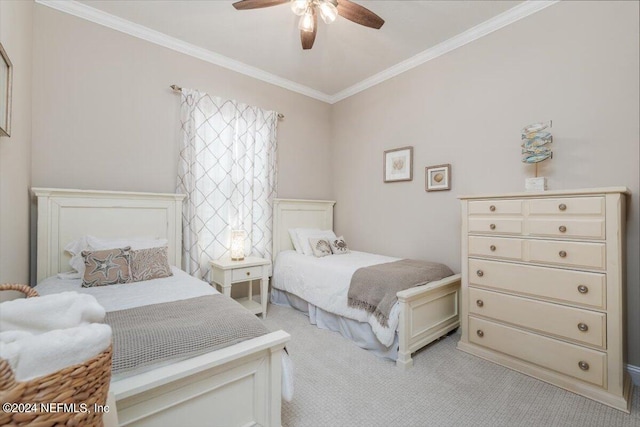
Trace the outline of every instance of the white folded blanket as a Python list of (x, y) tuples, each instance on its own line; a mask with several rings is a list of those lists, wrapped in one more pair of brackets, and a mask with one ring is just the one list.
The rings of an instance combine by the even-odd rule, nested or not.
[(54, 330), (39, 334), (11, 331), (0, 333), (0, 357), (8, 361), (18, 381), (23, 381), (52, 373), (61, 369), (87, 361), (108, 348), (111, 342), (111, 328), (105, 324), (87, 324), (80, 326), (66, 329)]
[(104, 322), (105, 310), (92, 295), (73, 292), (64, 292), (55, 294), (32, 298), (25, 298), (8, 301), (0, 304), (0, 332), (14, 330), (40, 333), (57, 329), (65, 329), (96, 322), (100, 323)]

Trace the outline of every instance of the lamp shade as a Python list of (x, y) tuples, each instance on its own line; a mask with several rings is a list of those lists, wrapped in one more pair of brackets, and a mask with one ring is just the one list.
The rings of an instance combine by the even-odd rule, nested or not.
[(244, 252), (245, 240), (246, 234), (244, 230), (231, 230), (231, 250), (230, 248), (231, 255), (231, 259), (234, 261), (239, 261), (244, 260)]

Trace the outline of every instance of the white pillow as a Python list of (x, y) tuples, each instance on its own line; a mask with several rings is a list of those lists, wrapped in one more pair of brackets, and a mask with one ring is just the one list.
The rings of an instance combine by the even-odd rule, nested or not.
[(68, 264), (76, 271), (74, 272), (63, 273), (58, 276), (69, 279), (82, 278), (84, 274), (85, 268), (84, 260), (81, 254), (83, 251), (91, 249), (87, 240), (87, 236), (83, 236), (70, 242), (63, 248), (72, 256)]
[(296, 229), (289, 229), (288, 231), (294, 248), (297, 253), (302, 254), (303, 254), (302, 248), (296, 232)]
[(313, 256), (313, 252), (309, 240), (311, 238), (334, 239), (336, 238), (335, 233), (331, 230), (309, 229), (298, 228), (296, 232), (299, 241), (304, 255), (309, 256)]
[(169, 240), (165, 239), (143, 238), (100, 238), (89, 235), (86, 236), (89, 246), (94, 250), (99, 250), (121, 248), (128, 246), (133, 250), (149, 249), (151, 248), (167, 246)]

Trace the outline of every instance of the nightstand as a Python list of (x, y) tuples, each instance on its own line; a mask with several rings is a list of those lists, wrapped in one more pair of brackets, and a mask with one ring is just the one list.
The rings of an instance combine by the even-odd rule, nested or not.
[(255, 257), (246, 257), (241, 261), (233, 261), (229, 259), (221, 259), (210, 262), (211, 268), (210, 278), (212, 283), (221, 287), (223, 294), (230, 297), (232, 284), (246, 282), (251, 282), (255, 280), (261, 280), (260, 291), (260, 304), (253, 300), (252, 287), (250, 283), (248, 297), (236, 299), (238, 302), (255, 314), (262, 314), (263, 319), (266, 318), (268, 285), (270, 266), (271, 262), (267, 259)]

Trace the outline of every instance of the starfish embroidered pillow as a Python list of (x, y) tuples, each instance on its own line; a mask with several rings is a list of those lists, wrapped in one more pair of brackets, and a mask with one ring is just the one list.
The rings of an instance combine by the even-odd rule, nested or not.
[(124, 248), (111, 249), (94, 251), (83, 251), (82, 254), (85, 264), (82, 287), (88, 287), (104, 286), (108, 285), (130, 283), (132, 280), (130, 264), (130, 252), (131, 248), (129, 246)]

